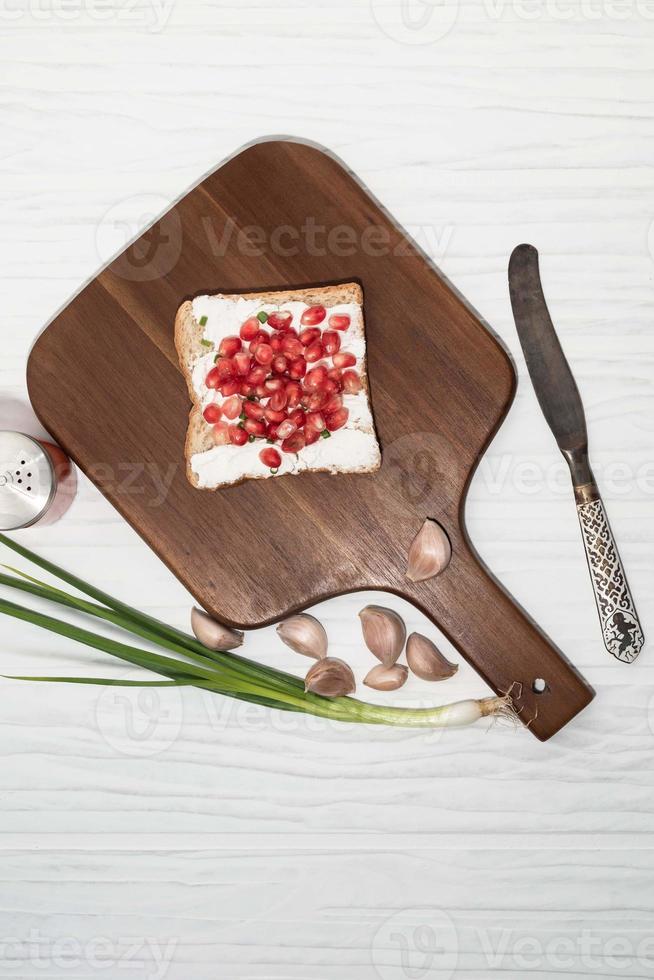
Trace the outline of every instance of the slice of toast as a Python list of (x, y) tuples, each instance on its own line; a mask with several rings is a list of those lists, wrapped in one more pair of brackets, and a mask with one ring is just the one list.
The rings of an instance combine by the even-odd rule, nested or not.
[(251, 480), (304, 472), (369, 473), (381, 467), (381, 456), (372, 415), (366, 369), (366, 349), (362, 289), (357, 283), (292, 290), (199, 296), (180, 305), (175, 319), (175, 344), (192, 403), (185, 448), (188, 479), (195, 488), (213, 490)]

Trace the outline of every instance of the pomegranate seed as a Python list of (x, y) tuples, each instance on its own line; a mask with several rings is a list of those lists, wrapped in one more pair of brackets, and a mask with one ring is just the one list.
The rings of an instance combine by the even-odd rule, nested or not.
[(307, 446), (312, 444), (318, 441), (321, 437), (321, 433), (316, 429), (305, 427), (304, 431), (305, 441)]
[(304, 410), (297, 408), (291, 412), (288, 417), (296, 426), (299, 429), (303, 428), (306, 422), (306, 416)]
[(239, 351), (234, 355), (233, 359), (236, 371), (238, 375), (243, 376), (247, 375), (249, 373), (251, 365), (251, 358), (247, 351)]
[(205, 384), (208, 388), (213, 389), (218, 388), (221, 383), (221, 375), (216, 366), (210, 370), (205, 379)]
[(357, 372), (353, 370), (348, 370), (344, 372), (342, 381), (344, 392), (348, 394), (356, 394), (361, 390), (362, 386), (361, 378)]
[(275, 356), (272, 362), (272, 368), (275, 372), (279, 374), (283, 374), (287, 370), (288, 366), (288, 361), (287, 357), (282, 354), (277, 354), (279, 355)]
[(276, 410), (269, 406), (267, 406), (264, 411), (264, 416), (267, 422), (271, 423), (278, 424), (284, 420), (286, 416), (283, 410)]
[(340, 335), (335, 331), (324, 331), (322, 337), (322, 343), (325, 354), (329, 356), (332, 356), (340, 350), (341, 340)]
[(270, 345), (272, 348), (275, 355), (281, 354), (282, 350), (282, 336), (278, 333), (274, 333), (270, 339)]
[(306, 443), (304, 432), (296, 431), (282, 442), (282, 446), (281, 447), (284, 452), (291, 453), (298, 453), (301, 449), (305, 447)]
[(228, 425), (224, 422), (220, 422), (213, 426), (212, 433), (212, 438), (215, 446), (228, 444), (230, 440), (229, 436)]
[(350, 325), (351, 319), (349, 314), (334, 314), (330, 316), (328, 323), (333, 330), (346, 331)]
[(319, 432), (323, 431), (326, 427), (325, 418), (321, 412), (311, 412), (306, 417), (306, 426)]
[(283, 378), (274, 378), (270, 377), (272, 378), (267, 378), (264, 384), (267, 393), (271, 394), (277, 391), (285, 389), (285, 383)]
[(280, 411), (284, 409), (288, 402), (288, 394), (287, 390), (283, 388), (274, 392), (270, 398), (269, 407), (274, 411)]
[(241, 400), (236, 392), (224, 402), (222, 406), (222, 411), (225, 417), (231, 420), (235, 419), (241, 412)]
[(298, 380), (305, 376), (307, 368), (307, 364), (304, 357), (299, 357), (291, 361), (288, 372), (290, 377), (293, 379)]
[(219, 389), (224, 398), (228, 398), (239, 393), (240, 393), (241, 383), (240, 381), (233, 379), (224, 381), (221, 385)]
[(247, 382), (252, 385), (256, 386), (264, 383), (268, 375), (268, 371), (266, 367), (262, 365), (256, 365), (249, 373), (247, 377)]
[(212, 424), (216, 423), (220, 420), (222, 413), (221, 407), (216, 403), (210, 403), (204, 408), (203, 415), (204, 418), (207, 423)]
[(222, 380), (227, 380), (232, 378), (236, 373), (236, 365), (232, 358), (224, 357), (220, 357), (216, 364), (216, 368)]
[(274, 354), (272, 347), (266, 343), (260, 343), (254, 352), (255, 359), (259, 364), (264, 365), (270, 364), (273, 358)]
[(309, 346), (320, 338), (321, 332), (319, 328), (308, 328), (300, 332), (299, 337), (300, 342), (305, 346)]
[(281, 466), (282, 460), (280, 453), (275, 448), (266, 448), (259, 453), (259, 457), (264, 465), (272, 469), (277, 469)]
[(277, 432), (278, 438), (285, 440), (297, 431), (297, 425), (287, 417), (278, 427)]
[(341, 352), (334, 353), (333, 360), (334, 366), (339, 369), (343, 369), (353, 367), (356, 363), (356, 356), (349, 352)]
[(319, 389), (309, 393), (306, 399), (306, 407), (309, 412), (313, 412), (321, 410), (327, 400), (327, 393), (323, 390)]
[(328, 377), (331, 382), (333, 382), (336, 391), (342, 391), (342, 373), (339, 369), (333, 368), (328, 371)]
[(267, 390), (264, 384), (260, 384), (255, 387), (254, 393), (259, 399), (267, 398), (270, 394)]
[(247, 418), (243, 423), (243, 427), (246, 432), (251, 435), (262, 437), (266, 435), (266, 424), (261, 420)]
[(306, 388), (312, 390), (325, 385), (328, 380), (327, 371), (324, 365), (321, 365), (310, 370), (303, 381)]
[(283, 331), (290, 327), (292, 320), (292, 313), (289, 311), (279, 311), (269, 314), (267, 322), (271, 329)]
[(240, 338), (235, 336), (227, 336), (221, 340), (218, 350), (218, 354), (223, 357), (230, 358), (242, 349), (242, 343)]
[(320, 305), (321, 306), (312, 306), (305, 310), (301, 318), (301, 324), (304, 326), (316, 326), (324, 320), (326, 316), (326, 310), (324, 306)]
[(318, 340), (307, 347), (305, 354), (306, 362), (313, 363), (322, 359), (324, 353), (322, 345)]
[(327, 430), (332, 432), (337, 430), (345, 425), (349, 416), (349, 410), (346, 408), (341, 408), (336, 411), (326, 416), (325, 421)]
[(251, 341), (260, 332), (261, 324), (257, 317), (251, 317), (243, 323), (240, 329), (240, 337), (246, 341)]
[(324, 414), (331, 414), (339, 410), (343, 405), (343, 397), (338, 393), (333, 393), (325, 402), (323, 409)]
[(264, 418), (264, 408), (260, 403), (253, 401), (246, 401), (243, 405), (243, 410), (248, 418), (258, 420)]
[(278, 424), (273, 422), (268, 425), (267, 438), (273, 443), (277, 438), (277, 434)]
[(244, 445), (248, 440), (248, 434), (244, 429), (237, 425), (229, 426), (229, 437), (232, 444), (239, 446)]
[(302, 355), (304, 351), (304, 347), (298, 338), (288, 332), (282, 340), (282, 351), (292, 359), (294, 359)]
[(240, 389), (240, 394), (245, 397), (250, 397), (255, 394), (255, 386), (250, 384), (246, 382), (242, 382)]
[(302, 397), (302, 389), (300, 385), (297, 381), (289, 381), (286, 386), (286, 392), (288, 400), (288, 404), (289, 408), (293, 408), (300, 404)]

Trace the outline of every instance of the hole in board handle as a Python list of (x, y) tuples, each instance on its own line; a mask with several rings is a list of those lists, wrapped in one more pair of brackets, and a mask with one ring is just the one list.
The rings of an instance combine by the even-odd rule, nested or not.
[(545, 693), (549, 690), (549, 686), (545, 680), (541, 678), (536, 678), (532, 683), (532, 691), (537, 695), (541, 695)]

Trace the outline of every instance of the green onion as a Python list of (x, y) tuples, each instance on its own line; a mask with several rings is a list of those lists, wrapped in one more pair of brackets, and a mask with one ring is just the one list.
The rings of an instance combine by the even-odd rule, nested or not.
[(208, 348), (213, 349), (214, 345), (212, 342), (204, 338), (202, 338), (200, 342), (204, 346)]
[(0, 533), (0, 543), (88, 597), (84, 599), (41, 581), (20, 570), (2, 566), (14, 575), (0, 573), (0, 585), (46, 600), (111, 624), (164, 650), (165, 654), (118, 641), (1, 598), (0, 613), (64, 637), (109, 655), (115, 659), (144, 669), (164, 679), (148, 680), (130, 680), (83, 677), (12, 675), (12, 679), (54, 683), (136, 686), (191, 686), (270, 708), (311, 714), (340, 721), (413, 727), (441, 727), (466, 724), (486, 716), (506, 717), (512, 714), (510, 698), (490, 698), (425, 709), (399, 708), (370, 705), (349, 697), (327, 698), (305, 691), (303, 682), (299, 678), (229, 652), (209, 650), (193, 637), (162, 622), (115, 598), (39, 556)]
[(321, 437), (325, 439), (329, 438), (331, 437), (331, 433), (329, 430), (325, 429), (321, 432)]
[(257, 314), (258, 321), (259, 320), (262, 324), (267, 322), (268, 318), (268, 314), (266, 312), (262, 311)]
[(199, 325), (203, 327), (207, 324), (209, 318), (205, 315), (201, 317), (199, 321)]

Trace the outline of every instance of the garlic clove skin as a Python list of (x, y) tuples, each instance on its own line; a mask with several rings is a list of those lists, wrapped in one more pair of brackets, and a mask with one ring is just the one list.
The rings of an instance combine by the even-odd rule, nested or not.
[(451, 559), (452, 553), (451, 543), (444, 529), (437, 522), (427, 518), (411, 544), (408, 554), (406, 577), (413, 582), (421, 582), (434, 577), (444, 571)]
[(277, 632), (283, 642), (297, 653), (319, 660), (327, 656), (328, 640), (326, 632), (322, 624), (314, 617), (304, 612), (290, 617), (278, 625)]
[(370, 605), (359, 611), (364, 640), (369, 650), (386, 667), (393, 667), (403, 650), (406, 638), (406, 628), (403, 620), (395, 611), (381, 606)]
[(244, 632), (232, 629), (214, 619), (198, 607), (193, 607), (191, 615), (191, 624), (194, 635), (200, 643), (209, 649), (219, 651), (227, 651), (235, 649), (242, 645), (244, 637)]
[(348, 664), (337, 658), (330, 658), (326, 657), (317, 661), (310, 669), (305, 678), (305, 692), (309, 692), (329, 698), (343, 697), (355, 692), (356, 686), (354, 675)]
[(424, 636), (418, 633), (412, 633), (409, 637), (406, 650), (407, 662), (412, 673), (426, 681), (441, 681), (452, 677), (458, 670), (458, 665), (450, 663), (437, 648), (434, 643)]
[(375, 690), (384, 691), (393, 691), (399, 689), (405, 684), (408, 677), (408, 669), (405, 665), (397, 663), (390, 667), (387, 667), (382, 664), (377, 665), (368, 673), (363, 682), (367, 686)]

